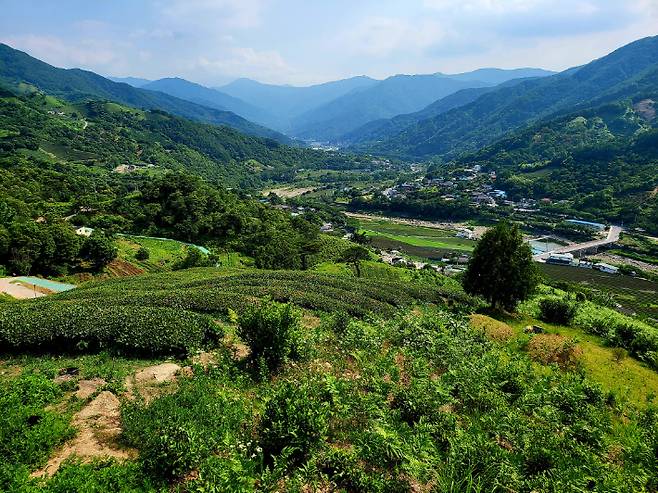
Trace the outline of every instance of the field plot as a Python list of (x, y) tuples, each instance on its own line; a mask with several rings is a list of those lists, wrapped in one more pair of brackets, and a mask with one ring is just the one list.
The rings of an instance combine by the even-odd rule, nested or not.
[(541, 269), (544, 275), (550, 279), (576, 283), (606, 295), (611, 295), (616, 303), (622, 306), (625, 310), (635, 312), (642, 315), (658, 318), (658, 283), (643, 279), (627, 276), (611, 275), (594, 270), (545, 264), (541, 264)]
[(371, 220), (359, 219), (362, 231), (372, 238), (373, 246), (384, 249), (396, 249), (414, 256), (433, 259), (441, 259), (446, 253), (465, 252), (471, 252), (475, 245), (475, 241), (458, 238), (454, 230), (442, 229), (398, 223), (384, 220)]

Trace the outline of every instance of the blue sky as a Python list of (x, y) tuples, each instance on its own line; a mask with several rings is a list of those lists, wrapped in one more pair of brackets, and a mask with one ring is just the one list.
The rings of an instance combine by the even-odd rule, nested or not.
[(511, 68), (529, 66), (559, 70), (588, 62), (638, 38), (658, 34), (658, 0), (230, 0), (1, 0), (0, 40), (57, 66), (86, 68), (107, 75), (154, 78), (179, 76), (208, 85), (220, 85), (238, 77), (250, 77), (265, 82), (303, 85), (363, 74), (378, 78), (400, 73), (453, 73), (483, 67)]

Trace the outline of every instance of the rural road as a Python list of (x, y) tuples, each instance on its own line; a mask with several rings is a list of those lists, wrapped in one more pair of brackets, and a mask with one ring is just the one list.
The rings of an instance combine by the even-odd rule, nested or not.
[(615, 243), (619, 240), (622, 229), (621, 227), (612, 225), (609, 229), (607, 237), (603, 239), (568, 245), (551, 251), (539, 253), (533, 257), (535, 260), (544, 261), (548, 259), (551, 254), (563, 254), (600, 247), (610, 244)]

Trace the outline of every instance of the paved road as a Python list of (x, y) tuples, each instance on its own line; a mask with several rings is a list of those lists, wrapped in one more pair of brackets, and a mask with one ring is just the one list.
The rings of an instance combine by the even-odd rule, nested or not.
[(619, 240), (622, 228), (618, 226), (610, 226), (607, 237), (602, 239), (564, 246), (554, 250), (546, 252), (543, 252), (534, 256), (534, 259), (540, 261), (545, 261), (553, 254), (559, 253), (560, 254), (570, 253), (578, 251), (596, 248), (610, 244), (615, 243)]

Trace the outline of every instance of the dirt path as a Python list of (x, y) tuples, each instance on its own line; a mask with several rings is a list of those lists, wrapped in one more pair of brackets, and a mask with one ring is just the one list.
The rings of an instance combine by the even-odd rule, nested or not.
[(136, 455), (136, 451), (119, 447), (117, 441), (121, 432), (120, 421), (120, 401), (114, 394), (108, 391), (102, 391), (99, 395), (73, 417), (72, 424), (77, 430), (76, 436), (56, 452), (49, 460), (45, 467), (31, 474), (34, 477), (46, 475), (51, 476), (56, 472), (64, 461), (71, 456), (79, 457), (82, 461), (102, 457), (110, 457), (118, 459), (127, 459)]
[[(71, 424), (77, 431), (76, 436), (56, 451), (43, 468), (32, 473), (32, 477), (52, 476), (66, 459), (74, 455), (84, 461), (107, 457), (123, 460), (136, 457), (138, 451), (122, 447), (118, 440), (122, 430), (121, 427), (120, 398), (110, 391), (101, 391), (95, 398), (74, 415)], [(126, 378), (125, 385), (127, 392), (122, 396), (128, 399), (134, 399), (138, 394), (148, 402), (165, 392), (174, 389), (177, 375), (181, 370), (180, 366), (174, 363), (163, 363), (158, 365), (147, 367)], [(79, 380), (75, 396), (81, 399), (87, 399), (94, 395), (105, 383), (103, 379)]]
[(26, 299), (46, 296), (46, 294), (39, 291), (16, 282), (14, 278), (0, 278), (0, 292), (18, 299)]

